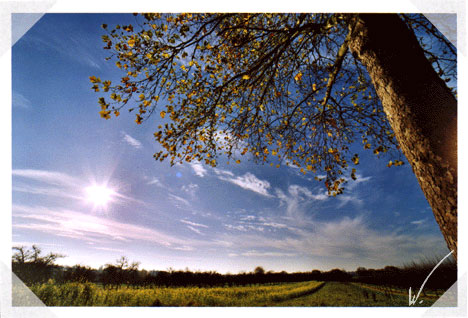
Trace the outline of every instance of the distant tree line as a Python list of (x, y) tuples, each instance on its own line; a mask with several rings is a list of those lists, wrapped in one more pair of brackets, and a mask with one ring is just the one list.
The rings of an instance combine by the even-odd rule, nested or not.
[[(361, 267), (358, 268), (354, 279), (360, 282), (379, 285), (393, 286), (402, 288), (406, 288), (418, 289), (438, 262), (438, 259), (422, 261), (418, 263), (414, 262), (403, 267), (387, 266), (382, 269), (368, 269)], [(457, 264), (453, 259), (449, 261), (442, 263), (431, 275), (425, 284), (425, 288), (430, 289), (442, 289), (446, 290), (452, 286), (457, 280)]]
[[(296, 272), (292, 273), (267, 271), (261, 266), (256, 267), (252, 272), (241, 272), (237, 274), (221, 274), (215, 271), (197, 271), (169, 269), (165, 271), (148, 271), (144, 269), (139, 269), (140, 262), (130, 262), (124, 255), (112, 264), (107, 264), (97, 269), (82, 265), (68, 266), (60, 266), (54, 263), (56, 259), (65, 256), (60, 254), (51, 253), (42, 257), (41, 249), (34, 245), (31, 250), (24, 247), (14, 247), (15, 252), (12, 259), (13, 272), (25, 283), (29, 285), (46, 282), (51, 279), (56, 283), (77, 282), (91, 282), (103, 285), (108, 288), (118, 288), (122, 285), (143, 286), (181, 287), (188, 286), (211, 287), (218, 286), (231, 286), (308, 281), (314, 280), (321, 281), (359, 282), (380, 285), (392, 286), (402, 288), (419, 288), (438, 261), (429, 261), (414, 263), (401, 267), (388, 266), (382, 269), (368, 269), (360, 267), (354, 272), (350, 272), (340, 269), (333, 269), (329, 271), (314, 270), (306, 272)], [(448, 289), (457, 279), (457, 267), (456, 262), (452, 260), (439, 266), (424, 286), (429, 289)]]

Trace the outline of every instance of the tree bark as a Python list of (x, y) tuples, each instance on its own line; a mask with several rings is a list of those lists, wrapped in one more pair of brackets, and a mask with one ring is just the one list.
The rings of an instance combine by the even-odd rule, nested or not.
[(396, 14), (360, 14), (355, 16), (354, 23), (350, 23), (351, 38), (349, 44), (350, 51), (361, 61), (368, 71), (400, 147), (411, 165), (423, 192), (431, 207), (434, 215), (449, 248), (457, 260), (457, 101), (443, 80), (438, 76), (425, 56), (414, 34)]

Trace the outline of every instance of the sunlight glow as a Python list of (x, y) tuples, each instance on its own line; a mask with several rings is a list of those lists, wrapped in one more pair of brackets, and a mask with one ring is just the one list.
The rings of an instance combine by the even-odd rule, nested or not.
[(105, 186), (93, 185), (94, 186), (90, 186), (85, 189), (86, 193), (86, 196), (88, 201), (93, 203), (95, 207), (104, 207), (104, 209), (111, 200), (112, 202), (113, 195), (117, 194), (111, 189)]

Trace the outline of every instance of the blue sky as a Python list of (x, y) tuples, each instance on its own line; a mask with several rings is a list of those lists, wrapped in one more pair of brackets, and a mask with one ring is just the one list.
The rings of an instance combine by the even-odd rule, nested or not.
[[(101, 48), (102, 22), (108, 25), (134, 23), (133, 15), (46, 14), (12, 48), (12, 104), (13, 244), (29, 246), (36, 243), (46, 252), (58, 252), (68, 255), (58, 263), (72, 265), (76, 263), (98, 267), (125, 255), (132, 261), (140, 261), (142, 268), (163, 270), (169, 268), (229, 272), (250, 271), (260, 265), (267, 270), (306, 271), (314, 269), (326, 270), (338, 267), (354, 271), (358, 266), (375, 267), (403, 264), (426, 257), (444, 257), (448, 250), (430, 209), (408, 164), (401, 167), (386, 168), (386, 160), (376, 158), (369, 152), (362, 152), (357, 181), (350, 181), (344, 194), (334, 198), (327, 197), (323, 185), (313, 180), (313, 175), (303, 175), (295, 168), (283, 166), (279, 169), (243, 160), (240, 165), (227, 164), (224, 159), (216, 169), (197, 163), (170, 166), (166, 163), (156, 162), (152, 157), (158, 148), (153, 136), (157, 124), (150, 119), (141, 125), (134, 124), (134, 115), (122, 112), (121, 116), (108, 120), (100, 119), (96, 94), (90, 88), (89, 76), (94, 75), (106, 79), (116, 79), (121, 75), (113, 62), (104, 60), (108, 53)], [(94, 184), (104, 185), (113, 191), (107, 207), (96, 207), (88, 198), (86, 188)]]

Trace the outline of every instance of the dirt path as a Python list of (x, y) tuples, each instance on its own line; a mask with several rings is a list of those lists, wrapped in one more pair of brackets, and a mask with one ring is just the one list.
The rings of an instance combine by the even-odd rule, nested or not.
[[(311, 294), (271, 304), (268, 306), (279, 306), (283, 307), (290, 306), (297, 306), (314, 307), (323, 306), (344, 307), (348, 306), (359, 307), (369, 307), (373, 306), (382, 307), (408, 307), (408, 297), (403, 295), (389, 295), (382, 292), (369, 290), (349, 283), (333, 282), (327, 282), (318, 290)], [(424, 306), (429, 306), (433, 303), (429, 301), (423, 303)]]

